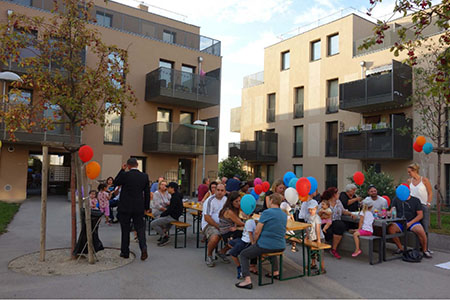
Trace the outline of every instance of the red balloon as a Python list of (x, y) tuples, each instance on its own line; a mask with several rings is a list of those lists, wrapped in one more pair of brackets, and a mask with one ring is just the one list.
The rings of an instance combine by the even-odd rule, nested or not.
[(305, 177), (302, 177), (297, 181), (296, 185), (296, 189), (299, 195), (299, 196), (304, 197), (308, 195), (310, 191), (311, 187), (311, 184), (309, 180)]
[(418, 144), (416, 143), (418, 142), (414, 142), (413, 145), (413, 149), (417, 152), (421, 152), (423, 148), (423, 146), (421, 146)]
[(264, 192), (268, 192), (270, 188), (270, 183), (268, 181), (264, 181), (262, 184), (262, 188)]
[(93, 156), (93, 151), (91, 147), (87, 145), (85, 145), (79, 148), (81, 149), (78, 150), (78, 154), (82, 162), (87, 162), (91, 160)]
[(259, 195), (263, 192), (263, 188), (261, 184), (256, 184), (254, 188), (255, 193)]
[(388, 203), (388, 207), (389, 207), (391, 202), (390, 198), (386, 195), (383, 195), (385, 196), (381, 196), (385, 199), (386, 199), (387, 203)]
[(365, 182), (364, 181), (365, 178), (363, 173), (359, 171), (358, 171), (356, 172), (355, 172), (353, 176), (354, 181), (357, 185), (361, 185)]
[(403, 185), (407, 187), (409, 190), (410, 188), (410, 187), (407, 183), (403, 183), (400, 185)]

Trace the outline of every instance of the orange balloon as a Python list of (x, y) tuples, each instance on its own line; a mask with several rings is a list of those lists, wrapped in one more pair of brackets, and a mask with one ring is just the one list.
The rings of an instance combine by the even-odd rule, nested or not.
[(426, 138), (423, 136), (418, 136), (416, 139), (416, 144), (419, 146), (423, 146), (426, 142)]
[(93, 180), (99, 176), (100, 174), (101, 168), (99, 164), (95, 161), (90, 161), (86, 166), (86, 174), (89, 179)]
[(300, 201), (302, 202), (306, 202), (308, 200), (308, 196), (303, 196), (305, 197), (299, 196)]

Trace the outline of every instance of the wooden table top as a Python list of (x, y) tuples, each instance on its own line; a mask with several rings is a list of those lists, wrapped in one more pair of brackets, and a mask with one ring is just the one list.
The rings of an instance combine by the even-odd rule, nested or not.
[(196, 210), (202, 212), (203, 209), (202, 204), (198, 203), (192, 204), (189, 202), (184, 202), (183, 205), (184, 208)]
[[(311, 225), (311, 224), (293, 221), (294, 220), (288, 220), (287, 222), (286, 229), (289, 231), (304, 230), (312, 226)], [(251, 217), (255, 220), (258, 221), (260, 218), (260, 214), (255, 214)]]

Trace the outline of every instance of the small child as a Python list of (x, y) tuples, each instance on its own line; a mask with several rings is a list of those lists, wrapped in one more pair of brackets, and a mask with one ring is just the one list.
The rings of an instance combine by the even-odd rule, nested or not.
[[(307, 223), (313, 225), (307, 229), (307, 240), (319, 244), (323, 241), (324, 237), (323, 233), (321, 229), (321, 219), (317, 213), (317, 208), (318, 204), (316, 200), (312, 200), (308, 202), (308, 207), (309, 217)], [(321, 273), (326, 273), (324, 265), (324, 257), (322, 254), (321, 265)], [(316, 268), (316, 259), (314, 256), (311, 261), (311, 268), (314, 269)]]
[[(242, 279), (242, 274), (240, 262), (238, 257), (242, 250), (255, 243), (254, 237), (254, 233), (256, 228), (256, 222), (250, 217), (254, 214), (252, 213), (245, 222), (244, 230), (241, 238), (237, 238), (230, 240), (228, 244), (230, 248), (229, 253), (231, 256), (237, 267), (237, 279)], [(250, 271), (254, 273), (256, 272), (256, 265), (252, 264), (250, 267)]]
[(109, 217), (110, 211), (109, 206), (110, 194), (106, 185), (106, 184), (101, 183), (103, 184), (99, 184), (98, 189), (98, 199), (100, 211), (104, 213), (105, 217), (105, 223), (109, 225), (112, 225), (109, 221)]
[(360, 218), (359, 225), (357, 230), (351, 230), (355, 243), (355, 250), (351, 257), (356, 257), (362, 253), (360, 246), (359, 236), (371, 236), (373, 233), (373, 225), (374, 217), (372, 211), (373, 201), (370, 199), (365, 199), (362, 203), (363, 208), (360, 214)]
[[(282, 202), (280, 206), (280, 208), (282, 211), (286, 213), (288, 222), (290, 220), (295, 221), (294, 218), (294, 217), (291, 213), (291, 209), (292, 209), (289, 203), (287, 202)], [(298, 250), (296, 247), (296, 242), (291, 241), (291, 251), (293, 252), (297, 252)], [(291, 235), (294, 235), (294, 233), (288, 231), (287, 233)]]
[(97, 191), (93, 190), (92, 189), (89, 193), (89, 195), (90, 205), (91, 209), (98, 209), (97, 204), (98, 206)]
[(321, 208), (318, 213), (321, 218), (322, 222), (322, 224), (326, 224), (325, 225), (322, 229), (325, 234), (330, 226), (331, 226), (332, 222), (332, 211), (328, 200), (322, 200), (321, 203)]

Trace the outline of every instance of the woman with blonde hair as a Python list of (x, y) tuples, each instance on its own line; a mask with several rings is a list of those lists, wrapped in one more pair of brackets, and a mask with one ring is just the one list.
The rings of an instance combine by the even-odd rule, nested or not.
[(158, 184), (158, 190), (154, 193), (152, 201), (150, 206), (152, 210), (152, 212), (155, 218), (159, 218), (162, 213), (166, 210), (170, 203), (170, 195), (167, 190), (167, 181), (163, 180), (161, 180)]
[(273, 194), (278, 194), (282, 196), (284, 202), (284, 192), (286, 188), (286, 187), (281, 179), (276, 179), (272, 185), (271, 190), (265, 193), (265, 200), (263, 204), (263, 210), (265, 210), (269, 207), (269, 197)]
[(430, 182), (428, 178), (419, 175), (419, 170), (420, 168), (418, 164), (414, 163), (409, 165), (407, 169), (408, 174), (410, 177), (408, 180), (411, 195), (419, 199), (422, 205), (423, 214), (423, 218), (421, 222), (424, 228), (427, 234), (430, 220), (429, 206), (430, 207), (432, 200), (432, 187)]

